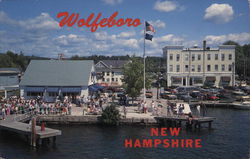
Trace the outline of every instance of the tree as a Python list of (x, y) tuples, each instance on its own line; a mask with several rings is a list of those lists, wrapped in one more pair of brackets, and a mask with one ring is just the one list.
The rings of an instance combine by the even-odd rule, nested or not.
[[(142, 60), (139, 58), (134, 56), (131, 58), (131, 62), (126, 65), (125, 66), (123, 70), (124, 77), (123, 82), (124, 80), (124, 84), (123, 86), (128, 96), (132, 97), (132, 101), (139, 96), (141, 91), (144, 86), (143, 84), (144, 78), (143, 79), (144, 68)], [(148, 89), (150, 86), (151, 81), (148, 74), (146, 74), (146, 88)]]
[(118, 124), (120, 120), (120, 115), (119, 110), (115, 107), (116, 106), (112, 104), (112, 105), (106, 107), (103, 111), (101, 118), (102, 123), (106, 125), (118, 125)]

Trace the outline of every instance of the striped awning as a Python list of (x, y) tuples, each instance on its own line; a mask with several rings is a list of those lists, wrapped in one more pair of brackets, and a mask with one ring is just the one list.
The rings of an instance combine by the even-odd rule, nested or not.
[(26, 86), (25, 91), (30, 92), (44, 92), (45, 88), (43, 87), (27, 87)]
[(49, 87), (45, 90), (48, 92), (59, 92), (59, 88), (57, 87)]
[(63, 87), (62, 89), (61, 87), (61, 92), (79, 92), (83, 89), (80, 87)]

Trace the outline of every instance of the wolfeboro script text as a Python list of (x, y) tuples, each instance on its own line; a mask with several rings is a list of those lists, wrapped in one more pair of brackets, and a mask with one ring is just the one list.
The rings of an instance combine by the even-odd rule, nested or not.
[(126, 18), (126, 20), (122, 18), (121, 18), (117, 20), (115, 19), (118, 14), (118, 12), (113, 13), (109, 18), (104, 18), (100, 20), (99, 21), (100, 17), (101, 19), (102, 13), (98, 13), (97, 17), (95, 18), (94, 19), (95, 14), (93, 13), (91, 13), (87, 19), (79, 19), (79, 13), (72, 13), (70, 16), (68, 12), (61, 12), (57, 14), (57, 18), (59, 18), (63, 17), (59, 23), (59, 26), (62, 27), (65, 25), (66, 25), (69, 27), (71, 27), (76, 24), (78, 27), (82, 27), (85, 26), (90, 28), (91, 32), (95, 32), (98, 28), (99, 27), (110, 27), (108, 28), (115, 26), (120, 27), (126, 25), (129, 27), (132, 27), (130, 26), (136, 27), (140, 25), (141, 24), (140, 19), (138, 19)]

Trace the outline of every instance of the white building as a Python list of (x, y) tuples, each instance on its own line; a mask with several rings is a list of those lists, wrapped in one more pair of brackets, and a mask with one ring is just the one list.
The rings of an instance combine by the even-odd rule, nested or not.
[(235, 81), (235, 45), (222, 45), (217, 48), (210, 48), (206, 47), (206, 43), (204, 40), (203, 44), (203, 48), (196, 48), (198, 47), (184, 49), (184, 46), (167, 46), (163, 48), (163, 56), (166, 61), (166, 74), (167, 86), (200, 86), (205, 85), (210, 86), (214, 86), (218, 87), (228, 85), (234, 85)]
[(95, 68), (97, 75), (97, 83), (98, 83), (104, 86), (108, 86), (117, 87), (122, 86), (123, 82), (122, 83), (123, 77), (123, 75), (122, 70), (125, 64), (126, 64), (130, 61), (124, 60), (101, 60), (103, 61), (99, 61), (95, 66)]

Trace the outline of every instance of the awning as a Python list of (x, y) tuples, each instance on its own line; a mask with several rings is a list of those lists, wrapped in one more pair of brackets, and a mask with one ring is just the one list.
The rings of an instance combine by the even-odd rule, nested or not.
[(46, 88), (42, 87), (26, 87), (25, 90), (27, 92), (44, 92), (44, 89)]
[(57, 87), (49, 87), (45, 90), (48, 92), (59, 92), (59, 88)]
[(207, 78), (206, 76), (206, 81), (215, 81), (217, 79), (213, 76), (208, 76)]
[(98, 91), (103, 89), (104, 87), (98, 84), (95, 84), (91, 85), (87, 88), (89, 88), (89, 91), (94, 92)]
[(62, 89), (61, 87), (61, 92), (77, 92), (77, 93), (81, 91), (82, 90), (81, 87), (63, 87)]
[(226, 82), (230, 82), (231, 78), (227, 76), (223, 76), (225, 77), (221, 77), (221, 81)]

